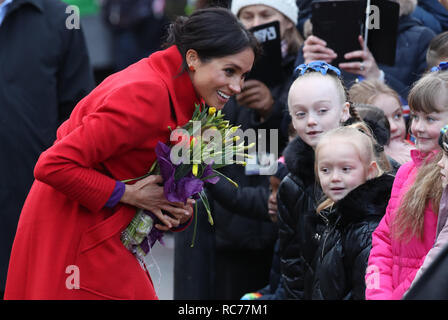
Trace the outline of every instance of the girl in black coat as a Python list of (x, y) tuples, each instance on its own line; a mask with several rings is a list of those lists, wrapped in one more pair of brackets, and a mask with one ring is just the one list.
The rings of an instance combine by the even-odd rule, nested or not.
[(319, 245), (313, 265), (314, 275), (311, 295), (311, 299), (329, 299), (333, 300), (348, 299), (365, 299), (365, 275), (371, 244), (371, 235), (379, 223), (384, 214), (389, 199), (394, 177), (384, 173), (380, 166), (375, 148), (375, 142), (364, 125), (359, 123), (348, 127), (343, 127), (330, 131), (323, 136), (315, 150), (316, 158), (315, 168), (322, 189), (327, 198), (317, 207), (317, 212), (326, 224), (324, 231), (319, 240)]
[(306, 299), (303, 288), (308, 287), (308, 280), (313, 279), (311, 266), (318, 244), (319, 235), (324, 226), (324, 222), (315, 212), (316, 206), (321, 197), (321, 191), (314, 174), (314, 149), (323, 133), (339, 126), (351, 118), (359, 118), (350, 104), (340, 76), (340, 70), (324, 62), (316, 62), (299, 66), (296, 71), (299, 75), (290, 88), (288, 98), (288, 104), (293, 126), (298, 136), (288, 144), (284, 152), (285, 162), (289, 173), (281, 182), (278, 193), (278, 211), (279, 245), (281, 272), (281, 279), (280, 284), (283, 288), (287, 299)]

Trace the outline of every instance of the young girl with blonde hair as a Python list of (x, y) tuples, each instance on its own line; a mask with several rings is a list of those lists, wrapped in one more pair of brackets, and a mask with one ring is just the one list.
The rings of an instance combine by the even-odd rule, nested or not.
[(437, 164), (441, 157), (438, 145), (439, 133), (444, 124), (448, 123), (448, 72), (440, 70), (427, 74), (417, 81), (411, 90), (408, 99), (412, 115), (411, 131), (416, 138), (416, 150), (411, 151), (412, 161), (402, 165), (396, 175), (389, 203), (384, 217), (375, 231), (372, 235), (372, 248), (369, 259), (369, 265), (366, 275), (366, 299), (400, 299), (409, 287), (428, 252), (433, 246), (436, 234), (437, 214), (442, 193), (442, 187), (440, 181), (440, 169)]
[[(429, 267), (438, 255), (440, 254), (444, 247), (448, 245), (448, 190), (447, 186), (448, 182), (448, 125), (445, 125), (440, 132), (439, 145), (442, 151), (442, 159), (437, 163), (438, 169), (438, 173), (441, 179), (435, 178), (441, 184), (443, 191), (440, 201), (439, 207), (437, 227), (436, 236), (436, 240), (433, 246), (426, 256), (423, 264), (419, 270), (413, 282), (413, 286), (421, 276)], [(434, 172), (436, 172), (435, 168)]]
[(325, 224), (315, 212), (317, 203), (321, 196), (321, 191), (314, 174), (314, 150), (323, 134), (330, 130), (343, 125), (350, 117), (360, 120), (350, 102), (338, 69), (324, 62), (318, 61), (305, 65), (300, 65), (296, 70), (297, 77), (290, 88), (288, 98), (288, 106), (294, 128), (298, 136), (290, 142), (283, 153), (289, 173), (280, 184), (277, 196), (281, 268), (281, 283), (287, 299), (309, 299), (309, 282), (314, 277), (311, 265), (318, 245), (318, 237)]
[(319, 142), (315, 151), (316, 158), (315, 165), (315, 171), (326, 198), (317, 208), (317, 212), (325, 222), (325, 229), (321, 236), (313, 267), (314, 275), (311, 298), (329, 300), (365, 299), (365, 286), (364, 277), (371, 246), (371, 235), (380, 221), (385, 211), (394, 179), (392, 175), (385, 174), (378, 156), (378, 145), (367, 126), (362, 121), (347, 127), (340, 127), (332, 130), (325, 134)]
[(373, 105), (383, 110), (389, 122), (390, 130), (390, 141), (385, 147), (385, 153), (391, 158), (401, 164), (402, 164), (411, 160), (410, 151), (415, 148), (411, 142), (407, 138), (407, 128), (404, 116), (404, 111), (401, 105), (398, 93), (386, 84), (382, 82), (374, 80), (366, 80), (354, 84), (350, 89), (349, 93), (353, 103), (361, 103)]

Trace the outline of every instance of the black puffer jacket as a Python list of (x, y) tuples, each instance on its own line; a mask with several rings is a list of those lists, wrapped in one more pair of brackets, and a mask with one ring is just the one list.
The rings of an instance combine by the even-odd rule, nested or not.
[(314, 276), (311, 299), (339, 300), (344, 299), (365, 299), (365, 273), (371, 246), (371, 235), (384, 215), (390, 196), (394, 177), (387, 173), (379, 177), (370, 180), (352, 191), (335, 205), (332, 210), (325, 210), (320, 213), (326, 223), (326, 227), (321, 237), (319, 247), (313, 264)]
[(319, 234), (324, 230), (324, 222), (315, 212), (316, 205), (321, 198), (322, 192), (315, 180), (314, 171), (314, 150), (302, 141), (300, 137), (296, 137), (285, 149), (284, 154), (286, 165), (290, 173), (283, 179), (279, 187), (278, 196), (278, 219), (281, 267), (281, 284), (284, 288), (287, 299), (304, 299), (304, 286), (311, 286), (312, 282), (306, 283), (313, 278), (311, 265), (318, 245)]

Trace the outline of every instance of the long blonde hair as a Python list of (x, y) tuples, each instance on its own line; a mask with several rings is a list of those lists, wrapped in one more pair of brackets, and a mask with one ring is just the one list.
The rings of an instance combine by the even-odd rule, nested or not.
[[(401, 105), (400, 99), (398, 93), (386, 84), (377, 80), (364, 80), (364, 81), (356, 83), (352, 85), (349, 91), (350, 98), (353, 103), (372, 104), (373, 102), (379, 95), (384, 94), (392, 97)], [(380, 105), (376, 107), (381, 107)]]
[[(331, 130), (324, 134), (317, 145), (315, 152), (315, 174), (317, 182), (319, 182), (318, 171), (318, 164), (319, 152), (323, 145), (330, 143), (332, 139), (338, 138), (342, 137), (347, 140), (347, 143), (351, 143), (355, 146), (364, 167), (366, 167), (373, 162), (377, 162), (377, 177), (381, 176), (384, 172), (384, 171), (378, 158), (378, 152), (375, 150), (376, 142), (369, 127), (363, 122), (357, 122), (351, 125), (339, 127)], [(329, 198), (325, 198), (318, 206), (316, 210), (318, 214), (323, 210), (334, 205), (334, 201)]]
[[(419, 237), (422, 241), (424, 237), (424, 222), (425, 208), (431, 204), (433, 212), (438, 212), (442, 190), (440, 174), (440, 168), (436, 165), (442, 156), (442, 152), (433, 157), (427, 158), (418, 170), (415, 180), (404, 195), (396, 212), (396, 216), (392, 226), (392, 232), (396, 239), (407, 241), (413, 236)], [(438, 71), (425, 74), (422, 78), (415, 83), (409, 94), (408, 98), (409, 106), (412, 112), (422, 112), (427, 113), (443, 111), (448, 104), (448, 72), (444, 71)], [(440, 101), (441, 98), (445, 100)]]
[(414, 182), (403, 197), (392, 225), (392, 233), (396, 239), (404, 241), (410, 240), (413, 236), (417, 236), (420, 240), (424, 240), (424, 218), (425, 208), (430, 204), (433, 212), (438, 213), (442, 191), (440, 172), (440, 168), (436, 164), (441, 159), (442, 153), (440, 152), (429, 161), (425, 163), (419, 168)]

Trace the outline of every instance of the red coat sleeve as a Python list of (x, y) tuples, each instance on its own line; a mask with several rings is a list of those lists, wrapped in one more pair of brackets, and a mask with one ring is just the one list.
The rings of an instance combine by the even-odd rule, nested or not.
[[(34, 171), (35, 178), (53, 187), (92, 211), (97, 211), (101, 209), (110, 197), (115, 186), (115, 179), (104, 174), (93, 168), (99, 164), (111, 158), (115, 158), (115, 163), (125, 154), (139, 148), (143, 148), (146, 142), (157, 137), (170, 116), (169, 99), (168, 93), (162, 84), (146, 83), (135, 85), (125, 85), (107, 95), (105, 99), (98, 99), (94, 97), (88, 97), (80, 102), (68, 121), (61, 126), (58, 133), (58, 139), (53, 146), (41, 154)], [(146, 164), (156, 157), (152, 149), (150, 157), (146, 151)], [(122, 165), (132, 167), (133, 163), (122, 163)], [(97, 101), (102, 101), (96, 106), (91, 106)]]

